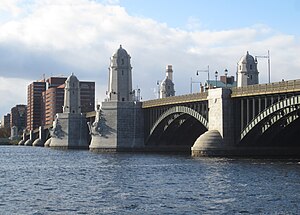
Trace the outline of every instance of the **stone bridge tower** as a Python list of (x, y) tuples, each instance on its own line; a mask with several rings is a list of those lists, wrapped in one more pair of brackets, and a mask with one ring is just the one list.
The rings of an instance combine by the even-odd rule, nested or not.
[(243, 56), (238, 63), (237, 84), (238, 87), (240, 87), (257, 84), (259, 83), (258, 74), (257, 64), (257, 60), (251, 55), (250, 55), (248, 51), (247, 51), (246, 55)]
[(68, 77), (65, 83), (65, 89), (64, 100), (63, 113), (57, 113), (55, 121), (53, 123), (53, 129), (50, 130), (51, 138), (47, 144), (51, 147), (67, 149), (84, 149), (88, 148), (87, 137), (87, 129), (85, 116), (81, 113), (80, 98), (80, 88), (79, 81), (76, 76), (73, 74)]
[(108, 101), (132, 101), (133, 99), (132, 82), (132, 69), (130, 61), (131, 57), (130, 56), (125, 49), (124, 50), (120, 44), (120, 48), (114, 53), (110, 59), (109, 75), (108, 94)]
[(160, 90), (159, 95), (160, 98), (164, 98), (172, 96), (175, 96), (175, 93), (173, 79), (173, 72), (172, 65), (168, 65), (166, 69), (166, 76), (164, 80), (162, 82), (160, 86)]
[(101, 107), (98, 111), (97, 109), (95, 122), (89, 125), (90, 133), (92, 137), (91, 143), (89, 147), (91, 151), (126, 151), (137, 150), (143, 147), (144, 143), (144, 121), (142, 107), (142, 103), (138, 101), (134, 101), (135, 92), (132, 89), (132, 69), (130, 61), (131, 58), (127, 51), (120, 46), (118, 50), (114, 53), (110, 59), (109, 76), (107, 99), (101, 103)]

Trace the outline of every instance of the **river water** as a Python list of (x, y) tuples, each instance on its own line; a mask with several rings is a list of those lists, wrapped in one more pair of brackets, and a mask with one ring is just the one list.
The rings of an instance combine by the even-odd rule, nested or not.
[(227, 158), (193, 158), (187, 155), (145, 154), (120, 153), (98, 154), (87, 151), (63, 151), (46, 148), (18, 146), (0, 146), (0, 214), (120, 214), (300, 214), (300, 160), (231, 159)]

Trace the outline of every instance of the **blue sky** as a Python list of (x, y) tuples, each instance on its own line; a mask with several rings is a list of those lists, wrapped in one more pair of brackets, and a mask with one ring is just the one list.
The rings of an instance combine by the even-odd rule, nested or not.
[(296, 0), (254, 0), (250, 1), (232, 0), (176, 0), (172, 1), (168, 0), (120, 0), (119, 2), (121, 6), (125, 7), (129, 14), (138, 16), (151, 18), (163, 23), (167, 23), (171, 27), (185, 28), (190, 18), (198, 20), (200, 29), (217, 30), (224, 30), (237, 28), (241, 28), (253, 25), (262, 24), (286, 33), (299, 35), (299, 28), (296, 26), (299, 24), (300, 16), (300, 1)]
[[(109, 59), (112, 54), (121, 44), (131, 56), (131, 62), (133, 69), (133, 86), (141, 88), (141, 94), (144, 100), (152, 99), (157, 96), (156, 80), (162, 80), (165, 76), (165, 69), (168, 64), (173, 64), (175, 89), (177, 95), (189, 93), (190, 82), (191, 78), (204, 82), (207, 75), (195, 76), (195, 70), (204, 69), (209, 65), (211, 75), (217, 70), (221, 75), (225, 68), (229, 70), (229, 75), (235, 75), (236, 64), (247, 51), (253, 55), (265, 55), (270, 49), (271, 57), (271, 81), (275, 82), (284, 79), (299, 79), (300, 63), (300, 37), (299, 33), (300, 7), (300, 1), (296, 0), (263, 0), (244, 1), (230, 0), (211, 0), (207, 1), (199, 0), (139, 0), (0, 0), (0, 101), (0, 116), (9, 112), (11, 108), (17, 104), (26, 104), (27, 85), (33, 81), (41, 79), (44, 73), (46, 77), (61, 75), (67, 76), (73, 72), (81, 80), (96, 81), (96, 95), (98, 103), (104, 100), (107, 86)], [(260, 83), (266, 83), (268, 79), (267, 74), (267, 61), (260, 58), (258, 65)]]

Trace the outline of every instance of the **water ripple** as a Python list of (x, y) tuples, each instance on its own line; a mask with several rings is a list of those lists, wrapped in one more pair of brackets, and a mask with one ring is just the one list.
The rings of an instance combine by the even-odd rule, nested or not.
[(2, 146), (0, 150), (0, 214), (28, 214), (32, 215), (51, 214), (203, 214), (298, 214), (300, 198), (297, 191), (300, 190), (300, 181), (299, 160), (266, 160), (214, 158), (192, 158), (188, 156), (184, 156), (145, 154), (94, 154), (87, 151), (64, 151), (35, 147), (20, 147)]

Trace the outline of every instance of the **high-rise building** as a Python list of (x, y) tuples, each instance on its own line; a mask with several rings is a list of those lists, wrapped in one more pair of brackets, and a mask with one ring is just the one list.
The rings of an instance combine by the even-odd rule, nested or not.
[(51, 125), (53, 122), (56, 113), (62, 113), (63, 108), (62, 110), (64, 99), (64, 84), (67, 79), (66, 77), (51, 77), (46, 80), (46, 82), (47, 86), (45, 91), (42, 94), (43, 101), (42, 107), (43, 105), (42, 121), (42, 125)]
[(3, 116), (1, 122), (1, 127), (4, 128), (10, 128), (10, 115), (8, 112), (8, 114)]
[(45, 80), (41, 80), (41, 81), (32, 82), (28, 87), (27, 92), (27, 129), (29, 130), (33, 130), (39, 127), (42, 123), (43, 103), (42, 94), (46, 89), (46, 84)]
[(43, 93), (43, 103), (44, 109), (43, 120), (43, 124), (41, 125), (50, 125), (53, 123), (56, 113), (62, 113), (63, 108), (64, 96), (64, 85), (61, 85), (57, 87), (53, 87), (48, 89), (44, 92)]
[(95, 82), (81, 81), (80, 84), (80, 94), (81, 108), (81, 112), (84, 113), (90, 112), (95, 110)]
[[(31, 101), (31, 107), (30, 106), (31, 114), (30, 118), (27, 115), (27, 123), (30, 122), (30, 126), (27, 125), (27, 129), (33, 129), (37, 128), (42, 125), (50, 125), (53, 123), (56, 113), (63, 113), (64, 96), (64, 92), (65, 82), (68, 79), (65, 77), (51, 77), (44, 81), (34, 82), (28, 86), (28, 101)], [(94, 111), (95, 101), (95, 82), (90, 82), (84, 81), (80, 83), (80, 92), (81, 112), (84, 113)], [(35, 103), (31, 100), (35, 97)], [(29, 102), (28, 104), (28, 115), (29, 113)], [(34, 92), (33, 87), (35, 90)]]
[[(55, 118), (56, 113), (63, 113), (64, 96), (64, 92), (65, 82), (68, 79), (65, 77), (51, 77), (46, 80), (47, 84), (47, 89), (43, 93), (43, 105), (44, 109), (43, 116), (42, 125), (51, 125)], [(86, 113), (94, 110), (95, 102), (95, 82), (83, 81), (79, 83), (80, 88), (80, 92), (81, 112)]]
[(10, 120), (10, 127), (16, 126), (17, 127), (19, 132), (26, 128), (26, 122), (27, 110), (27, 106), (25, 105), (17, 105), (11, 109)]

